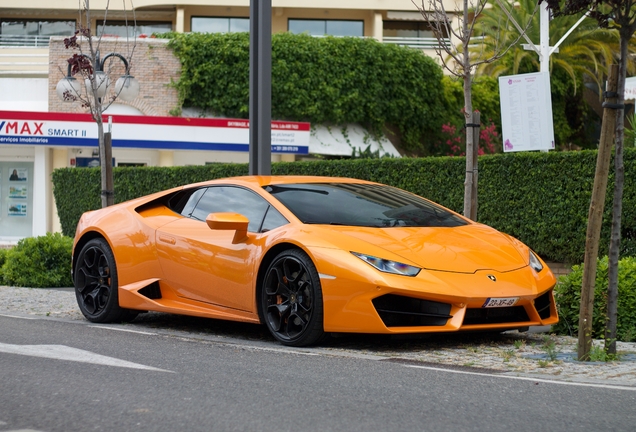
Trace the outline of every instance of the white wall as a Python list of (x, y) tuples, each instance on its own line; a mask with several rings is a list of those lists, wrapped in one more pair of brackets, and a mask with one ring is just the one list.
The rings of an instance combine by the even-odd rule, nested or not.
[(249, 153), (245, 152), (232, 152), (210, 151), (174, 151), (174, 166), (199, 165), (203, 165), (207, 163), (213, 163), (217, 162), (224, 163), (234, 162), (235, 163), (249, 163)]
[(146, 164), (146, 166), (159, 166), (159, 152), (156, 150), (149, 150), (127, 149), (113, 148), (112, 154), (115, 159), (116, 165), (127, 163)]
[(0, 110), (9, 111), (35, 111), (44, 112), (48, 111), (48, 78), (0, 78)]

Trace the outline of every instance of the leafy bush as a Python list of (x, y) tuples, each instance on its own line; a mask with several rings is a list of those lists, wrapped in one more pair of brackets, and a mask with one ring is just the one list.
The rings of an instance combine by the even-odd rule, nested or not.
[[(471, 88), (473, 109), (481, 113), (481, 123), (501, 125), (500, 100), (498, 84), (498, 79), (485, 75), (474, 77)], [(463, 114), (464, 110), (464, 103), (463, 80), (456, 77), (444, 76), (442, 83), (443, 84), (444, 96), (449, 105), (449, 112), (445, 120), (456, 126), (464, 125), (465, 121)], [(501, 133), (500, 129), (497, 133)]]
[[(618, 277), (618, 306), (617, 339), (625, 342), (636, 341), (636, 257), (626, 257), (619, 260)], [(553, 329), (556, 333), (574, 335), (578, 334), (578, 328), (583, 269), (583, 265), (575, 265), (569, 275), (560, 277), (555, 292), (555, 299), (559, 309), (560, 321)], [(606, 320), (607, 306), (608, 266), (608, 257), (599, 259), (594, 291), (593, 338), (603, 338)]]
[[(420, 51), (395, 45), (380, 43), (373, 39), (345, 37), (331, 37), (317, 38), (304, 34), (279, 33), (272, 36), (272, 117), (281, 120), (306, 121), (316, 124), (360, 124), (376, 135), (386, 126), (399, 131), (401, 145), (405, 150), (423, 154), (445, 120), (447, 103), (443, 95), (442, 70), (432, 57), (422, 55)], [(182, 105), (186, 107), (195, 107), (217, 116), (248, 118), (249, 102), (249, 33), (171, 33), (158, 36), (170, 39), (169, 45), (182, 63), (181, 75), (176, 85)]]
[(5, 285), (2, 269), (2, 267), (6, 261), (6, 257), (10, 250), (11, 249), (0, 249), (0, 285)]
[(1, 270), (4, 284), (14, 286), (39, 288), (52, 287), (67, 287), (72, 286), (71, 269), (72, 239), (57, 233), (53, 234), (49, 233), (44, 236), (24, 238), (20, 240), (16, 246), (5, 253), (5, 260)]

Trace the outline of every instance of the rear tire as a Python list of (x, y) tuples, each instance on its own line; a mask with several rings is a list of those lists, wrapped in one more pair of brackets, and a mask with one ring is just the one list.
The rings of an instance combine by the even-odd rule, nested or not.
[(270, 333), (281, 343), (288, 346), (306, 346), (316, 343), (324, 336), (323, 323), (323, 301), (320, 280), (315, 266), (308, 255), (301, 250), (291, 249), (282, 252), (276, 256), (267, 269), (261, 290), (261, 297), (260, 301), (261, 315)]
[(99, 323), (131, 321), (138, 315), (138, 311), (121, 308), (118, 301), (118, 281), (116, 265), (114, 255), (109, 245), (104, 239), (96, 238), (88, 242), (79, 253), (74, 274), (75, 292), (79, 307), (82, 313), (89, 321)]

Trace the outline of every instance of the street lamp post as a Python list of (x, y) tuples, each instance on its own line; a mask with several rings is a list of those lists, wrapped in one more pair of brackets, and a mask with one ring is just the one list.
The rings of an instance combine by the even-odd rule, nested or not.
[(249, 115), (250, 132), (249, 149), (250, 153), (249, 160), (249, 175), (271, 175), (271, 79), (272, 57), (271, 43), (272, 39), (271, 30), (271, 0), (250, 0), (250, 84)]
[(81, 85), (73, 75), (83, 71), (86, 75), (85, 82), (88, 97), (83, 101), (91, 107), (91, 112), (98, 127), (98, 140), (101, 174), (101, 202), (103, 208), (114, 204), (114, 194), (112, 168), (112, 149), (110, 125), (109, 120), (109, 131), (104, 134), (103, 121), (103, 108), (102, 99), (106, 96), (111, 85), (110, 77), (104, 70), (104, 65), (109, 58), (118, 58), (124, 63), (125, 73), (117, 81), (115, 85), (115, 94), (112, 101), (118, 98), (127, 101), (135, 99), (139, 93), (140, 86), (138, 81), (130, 74), (130, 66), (125, 57), (118, 53), (109, 53), (100, 60), (100, 53), (97, 49), (94, 61), (88, 56), (84, 54), (76, 54), (69, 60), (67, 72), (67, 76), (60, 80), (55, 88), (60, 99), (66, 102), (74, 102), (81, 99)]

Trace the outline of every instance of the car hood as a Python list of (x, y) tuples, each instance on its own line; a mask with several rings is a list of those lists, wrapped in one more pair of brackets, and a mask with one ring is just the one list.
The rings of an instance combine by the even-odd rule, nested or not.
[(379, 228), (330, 226), (330, 231), (338, 233), (341, 240), (354, 247), (362, 248), (361, 243), (348, 241), (344, 237), (354, 238), (373, 246), (368, 250), (351, 250), (360, 253), (370, 253), (371, 249), (380, 248), (402, 257), (409, 262), (425, 269), (465, 273), (473, 273), (479, 270), (492, 270), (502, 272), (512, 271), (528, 265), (528, 259), (516, 245), (505, 235), (490, 227), (478, 223), (464, 226), (448, 228), (444, 227), (426, 228), (404, 227)]

